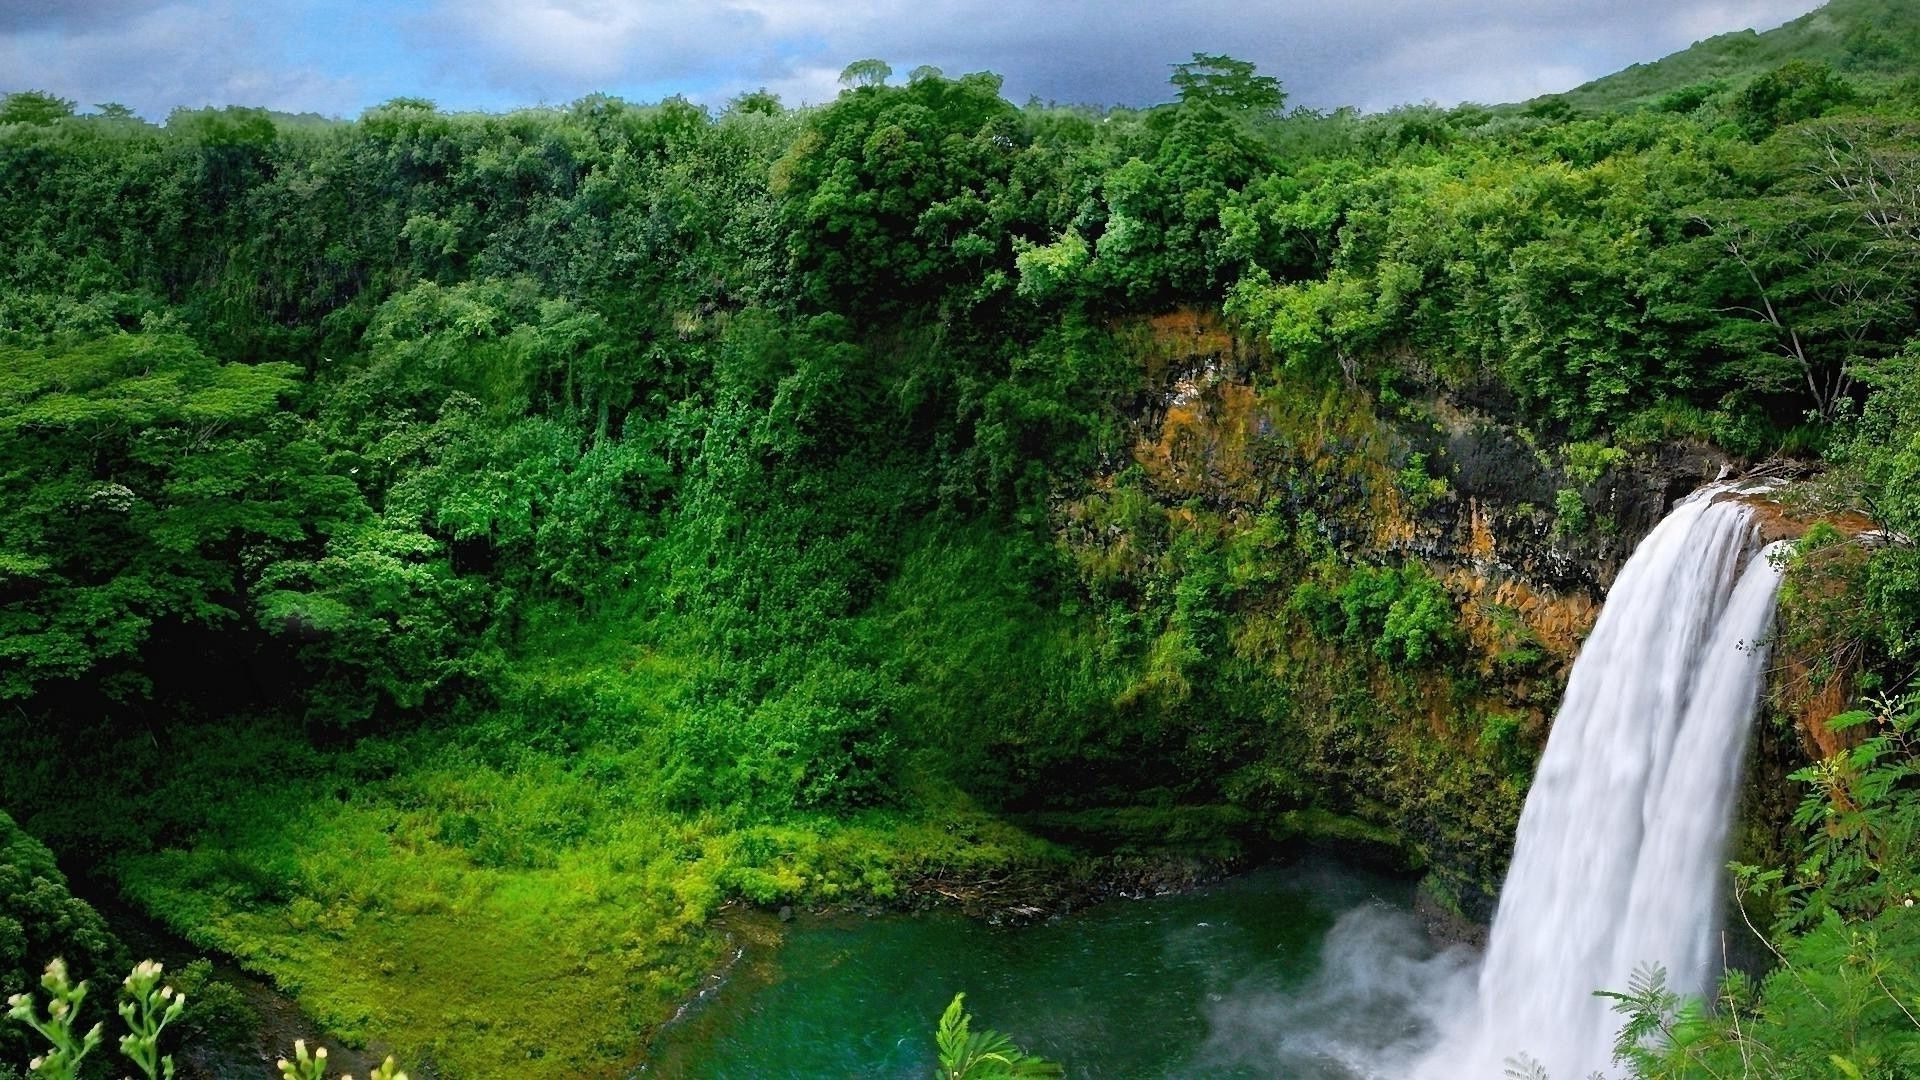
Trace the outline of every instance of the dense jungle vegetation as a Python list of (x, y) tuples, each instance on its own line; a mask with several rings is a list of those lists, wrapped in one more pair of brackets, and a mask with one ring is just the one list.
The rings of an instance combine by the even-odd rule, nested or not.
[[(1842, 0), (1773, 34), (1734, 36), (1572, 93), (1517, 106), (1408, 107), (1379, 115), (1289, 109), (1281, 81), (1225, 56), (1177, 65), (1166, 105), (1135, 111), (1007, 102), (996, 76), (852, 64), (833, 103), (796, 110), (761, 92), (716, 109), (591, 97), (562, 108), (465, 115), (398, 98), (347, 122), (295, 122), (256, 109), (178, 110), (163, 125), (21, 89), (0, 111), (0, 811), (0, 996), (29, 988), (53, 951), (112, 986), (128, 957), (45, 850), (192, 940), (273, 979), (329, 1030), (450, 1076), (614, 1075), (723, 952), (712, 921), (724, 904), (883, 904), (1087, 873), (1085, 856), (1174, 850), (1221, 859), (1301, 837), (1378, 845), (1426, 875), (1430, 894), (1472, 916), (1488, 911), (1568, 649), (1486, 603), (1408, 538), (1467, 499), (1437, 425), (1460, 409), (1525, 441), (1554, 482), (1507, 508), (1549, 547), (1576, 554), (1618, 532), (1608, 477), (1677, 443), (1826, 466), (1807, 499), (1865, 513), (1889, 537), (1872, 546), (1819, 527), (1797, 557), (1782, 634), (1818, 657), (1806, 675), (1848, 697), (1834, 755), (1800, 774), (1797, 847), (1745, 872), (1783, 960), (1710, 1019), (1637, 986), (1638, 1018), (1673, 1034), (1668, 1053), (1633, 1049), (1644, 1075), (1713, 1075), (1765, 1053), (1788, 1075), (1898, 1076), (1920, 1067), (1914, 668), (1920, 655), (1920, 113), (1920, 16), (1900, 0)], [(1196, 480), (1162, 461), (1161, 435), (1209, 362), (1254, 422)]]

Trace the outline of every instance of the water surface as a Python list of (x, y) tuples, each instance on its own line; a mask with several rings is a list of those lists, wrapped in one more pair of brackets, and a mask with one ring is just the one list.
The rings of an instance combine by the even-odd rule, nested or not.
[(1410, 917), (1411, 887), (1404, 881), (1313, 859), (1255, 872), (1190, 893), (1136, 901), (1113, 901), (1043, 924), (1005, 929), (943, 912), (910, 917), (840, 917), (795, 923), (782, 946), (744, 962), (726, 986), (661, 1034), (645, 1076), (680, 1078), (862, 1077), (923, 1079), (933, 1073), (932, 1028), (953, 993), (964, 990), (976, 1025), (1007, 1032), (1024, 1048), (1066, 1064), (1072, 1077), (1292, 1077), (1321, 1080), (1386, 1075), (1380, 1063), (1427, 1039), (1425, 1007), (1437, 970), (1451, 977), (1467, 961), (1455, 953), (1438, 958)]

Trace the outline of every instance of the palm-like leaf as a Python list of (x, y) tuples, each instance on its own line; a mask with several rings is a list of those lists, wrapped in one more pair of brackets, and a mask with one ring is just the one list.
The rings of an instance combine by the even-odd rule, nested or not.
[(970, 1018), (963, 1009), (964, 994), (957, 994), (943, 1013), (936, 1031), (936, 1044), (939, 1056), (938, 1080), (1029, 1080), (1063, 1076), (1064, 1071), (1061, 1066), (1024, 1053), (1006, 1036), (990, 1030), (975, 1033), (970, 1030)]

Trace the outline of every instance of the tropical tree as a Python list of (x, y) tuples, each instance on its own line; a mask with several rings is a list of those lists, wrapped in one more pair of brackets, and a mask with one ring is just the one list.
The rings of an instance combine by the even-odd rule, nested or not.
[(841, 86), (849, 88), (865, 88), (883, 86), (892, 74), (892, 67), (883, 60), (869, 58), (854, 61), (848, 64), (841, 73), (839, 79)]
[(15, 123), (33, 125), (46, 125), (74, 114), (75, 102), (45, 92), (28, 90), (9, 94), (0, 100), (0, 124)]
[(1174, 65), (1174, 72), (1170, 80), (1178, 92), (1178, 101), (1188, 105), (1208, 105), (1228, 111), (1268, 115), (1277, 114), (1284, 106), (1287, 96), (1279, 80), (1272, 76), (1258, 74), (1254, 63), (1224, 55), (1195, 52), (1190, 61)]

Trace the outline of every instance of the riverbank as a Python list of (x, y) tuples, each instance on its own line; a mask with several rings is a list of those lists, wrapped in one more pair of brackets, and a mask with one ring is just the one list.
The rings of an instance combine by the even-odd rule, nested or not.
[[(1304, 841), (1293, 831), (1215, 807), (1110, 810), (1059, 818), (1000, 819), (950, 787), (920, 789), (911, 808), (763, 820), (673, 812), (649, 794), (654, 778), (645, 748), (586, 744), (570, 752), (497, 754), (490, 746), (431, 732), (365, 741), (325, 757), (297, 752), (297, 734), (263, 721), (208, 731), (197, 755), (167, 782), (221, 793), (192, 838), (113, 861), (118, 887), (194, 950), (219, 954), (281, 991), (346, 1049), (371, 1045), (397, 1054), (415, 1076), (615, 1077), (636, 1066), (638, 1049), (730, 960), (732, 920), (777, 919), (778, 912), (919, 912), (946, 908), (991, 926), (1038, 922), (1110, 899), (1189, 891)], [(309, 1033), (268, 1001), (261, 1003), (273, 1046)]]
[[(650, 1029), (667, 1019), (725, 954), (726, 942), (709, 921), (729, 901), (744, 897), (761, 904), (898, 903), (903, 879), (965, 880), (1015, 867), (1066, 866), (1072, 856), (967, 806), (957, 795), (941, 808), (764, 823), (675, 814), (640, 797), (648, 771), (596, 748), (579, 758), (529, 754), (512, 762), (484, 761), (471, 748), (423, 737), (369, 744), (311, 766), (305, 776), (268, 782), (277, 753), (265, 731), (238, 736), (262, 751), (233, 773), (252, 776), (249, 793), (224, 800), (191, 842), (116, 859), (115, 874), (130, 897), (199, 949), (217, 950), (291, 994), (318, 1023), (352, 1046), (385, 1039), (418, 1076), (617, 1076)], [(383, 779), (365, 775), (375, 757), (397, 764)]]

